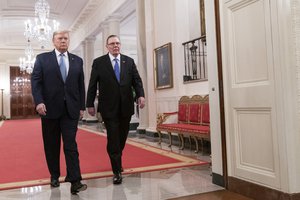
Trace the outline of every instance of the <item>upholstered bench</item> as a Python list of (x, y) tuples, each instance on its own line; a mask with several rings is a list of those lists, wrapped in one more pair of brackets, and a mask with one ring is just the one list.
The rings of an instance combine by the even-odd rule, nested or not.
[(166, 132), (169, 136), (169, 146), (173, 145), (172, 144), (172, 133), (177, 134), (180, 142), (180, 149), (184, 149), (184, 136), (188, 136), (190, 140), (192, 137), (196, 144), (196, 152), (200, 151), (199, 150), (198, 139), (200, 139), (203, 147), (203, 140), (210, 140), (210, 127), (209, 104), (209, 99), (208, 95), (205, 96), (195, 95), (191, 97), (186, 96), (182, 96), (178, 103), (178, 112), (162, 113), (157, 114), (157, 127), (156, 127), (159, 137), (159, 143), (161, 143), (162, 132)]

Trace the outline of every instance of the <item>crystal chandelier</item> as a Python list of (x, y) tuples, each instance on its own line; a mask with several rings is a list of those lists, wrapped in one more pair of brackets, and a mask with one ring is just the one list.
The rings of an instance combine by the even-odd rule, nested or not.
[(19, 65), (20, 71), (24, 73), (25, 72), (29, 74), (31, 74), (33, 70), (35, 59), (34, 54), (30, 41), (30, 39), (28, 39), (26, 48), (25, 49), (25, 56), (27, 57), (20, 57), (19, 59), (20, 63)]
[(50, 42), (52, 35), (53, 32), (57, 30), (59, 26), (59, 22), (55, 20), (53, 20), (53, 26), (48, 25), (50, 9), (50, 7), (47, 1), (45, 0), (37, 0), (35, 4), (35, 16), (36, 16), (34, 25), (30, 20), (25, 21), (25, 30), (24, 34), (26, 38), (38, 39), (42, 49), (44, 49)]

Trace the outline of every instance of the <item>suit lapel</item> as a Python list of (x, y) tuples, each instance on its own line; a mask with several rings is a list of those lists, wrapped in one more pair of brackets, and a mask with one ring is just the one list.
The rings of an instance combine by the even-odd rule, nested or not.
[(120, 73), (120, 81), (121, 83), (124, 78), (127, 66), (126, 60), (124, 56), (122, 54), (120, 57), (121, 60), (120, 61), (121, 70)]
[[(121, 54), (120, 55), (120, 84), (124, 78), (125, 74), (126, 74), (127, 64), (125, 57)], [(114, 70), (114, 66), (112, 66), (112, 63), (110, 59), (109, 54), (107, 54), (106, 57), (106, 62), (104, 66), (108, 66), (108, 71), (112, 74), (112, 78), (113, 76), (115, 80), (119, 83), (116, 77)]]
[(109, 54), (107, 54), (106, 57), (105, 62), (107, 62), (103, 65), (106, 66), (107, 66), (107, 70), (111, 73), (111, 75), (115, 80), (117, 83), (118, 81), (115, 74), (114, 70), (114, 66), (113, 66), (109, 56)]
[[(49, 64), (52, 65), (53, 65), (54, 69), (55, 68), (57, 76), (62, 80), (60, 81), (63, 81), (62, 76), (60, 71), (60, 67), (56, 56), (55, 50), (53, 50), (51, 55), (51, 59)], [(55, 63), (56, 65), (53, 64)]]
[(73, 56), (73, 55), (68, 52), (68, 57), (69, 65), (69, 69), (66, 79), (67, 82), (69, 75), (71, 76), (73, 72), (75, 69), (74, 70), (75, 61), (74, 63), (75, 60)]

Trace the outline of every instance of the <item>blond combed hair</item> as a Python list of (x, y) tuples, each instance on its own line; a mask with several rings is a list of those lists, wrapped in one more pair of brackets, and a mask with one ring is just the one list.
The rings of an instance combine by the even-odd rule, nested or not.
[(58, 31), (54, 31), (53, 34), (52, 40), (53, 38), (54, 40), (55, 35), (60, 34), (68, 33), (69, 35), (70, 31), (68, 30), (56, 30)]

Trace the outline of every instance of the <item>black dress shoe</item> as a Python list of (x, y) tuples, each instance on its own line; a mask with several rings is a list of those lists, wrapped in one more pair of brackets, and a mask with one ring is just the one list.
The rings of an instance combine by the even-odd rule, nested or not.
[(122, 182), (122, 177), (121, 173), (116, 173), (118, 174), (114, 174), (113, 179), (113, 184), (121, 184)]
[(50, 183), (51, 187), (59, 187), (60, 185), (59, 180), (57, 179), (51, 179), (51, 182)]
[(85, 184), (83, 184), (79, 181), (77, 182), (72, 183), (71, 187), (70, 191), (71, 189), (71, 194), (76, 194), (81, 191), (83, 191), (87, 189), (87, 185)]

